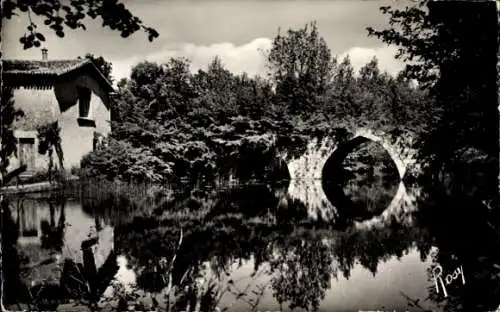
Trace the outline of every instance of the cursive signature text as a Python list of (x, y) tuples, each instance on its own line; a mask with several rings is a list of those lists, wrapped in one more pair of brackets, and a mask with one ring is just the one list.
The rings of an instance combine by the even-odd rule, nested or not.
[(443, 268), (439, 265), (437, 265), (433, 270), (433, 276), (437, 294), (438, 293), (440, 293), (440, 286), (442, 290), (445, 297), (449, 296), (448, 295), (446, 288), (446, 286), (451, 284), (452, 282), (460, 277), (461, 277), (462, 283), (465, 284), (465, 279), (463, 270), (462, 266), (459, 267), (455, 269), (452, 273), (448, 274), (443, 278)]

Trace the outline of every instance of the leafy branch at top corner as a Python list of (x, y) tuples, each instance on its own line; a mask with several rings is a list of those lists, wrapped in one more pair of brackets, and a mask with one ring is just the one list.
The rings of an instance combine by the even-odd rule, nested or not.
[(141, 19), (133, 14), (125, 5), (117, 0), (71, 0), (64, 4), (59, 0), (46, 0), (42, 1), (20, 0), (4, 0), (2, 3), (2, 19), (12, 19), (13, 16), (26, 15), (28, 19), (27, 32), (19, 39), (25, 50), (34, 47), (41, 47), (41, 42), (45, 42), (45, 37), (38, 29), (38, 25), (33, 21), (32, 16), (35, 15), (43, 19), (43, 24), (54, 32), (58, 37), (63, 38), (65, 35), (65, 28), (87, 30), (85, 18), (89, 17), (94, 20), (99, 16), (102, 20), (102, 27), (107, 27), (112, 30), (120, 32), (121, 37), (126, 38), (140, 30), (145, 32), (150, 42), (159, 37), (159, 33), (154, 28), (144, 25)]

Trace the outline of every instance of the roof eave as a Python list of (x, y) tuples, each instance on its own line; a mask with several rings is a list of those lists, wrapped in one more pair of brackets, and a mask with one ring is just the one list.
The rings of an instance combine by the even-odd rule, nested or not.
[(98, 74), (103, 81), (104, 85), (105, 84), (107, 88), (106, 92), (111, 93), (115, 92), (113, 85), (110, 80), (106, 77), (104, 75), (90, 59), (89, 62), (93, 68)]
[[(91, 66), (93, 71), (95, 72), (99, 80), (101, 80), (101, 85), (105, 90), (107, 92), (111, 93), (115, 92), (113, 85), (103, 74), (93, 62), (89, 59), (85, 60), (82, 60), (82, 62), (65, 69), (64, 71), (59, 73), (51, 72), (33, 72), (17, 70), (7, 71), (3, 71), (4, 83), (6, 76), (19, 77), (32, 77), (36, 80), (37, 79), (33, 77), (46, 77), (52, 79), (57, 79), (57, 78), (65, 75), (70, 74), (78, 70), (87, 66)], [(30, 82), (29, 85), (31, 86), (36, 85), (36, 82)], [(22, 84), (17, 83), (17, 85), (22, 86)], [(39, 84), (45, 86), (46, 83)], [(2, 61), (8, 61), (7, 59)]]

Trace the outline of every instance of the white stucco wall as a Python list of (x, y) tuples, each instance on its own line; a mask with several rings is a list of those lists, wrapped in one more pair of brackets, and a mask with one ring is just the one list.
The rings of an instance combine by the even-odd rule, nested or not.
[[(61, 137), (66, 169), (73, 167), (80, 167), (81, 158), (93, 150), (93, 146), (94, 132), (99, 132), (106, 135), (110, 132), (110, 127), (109, 123), (110, 117), (110, 112), (105, 106), (103, 101), (107, 101), (106, 95), (97, 82), (91, 77), (83, 75), (76, 77), (75, 80), (56, 87), (56, 97), (72, 106), (65, 111), (60, 113), (59, 122), (61, 129)], [(73, 104), (77, 95), (75, 91), (77, 86), (89, 88), (92, 92), (91, 97), (89, 114), (89, 118), (95, 120), (96, 127), (80, 127), (78, 123), (79, 111), (79, 106)]]
[[(66, 81), (49, 90), (18, 89), (14, 90), (15, 107), (23, 110), (26, 114), (22, 119), (14, 124), (15, 133), (19, 136), (32, 135), (36, 132), (37, 127), (57, 120), (61, 129), (60, 133), (64, 157), (64, 165), (67, 170), (80, 166), (80, 161), (83, 156), (93, 150), (94, 131), (105, 135), (109, 134), (111, 128), (109, 124), (110, 114), (103, 101), (107, 101), (106, 94), (95, 80), (88, 76), (80, 76), (71, 81)], [(95, 120), (96, 127), (82, 127), (78, 125), (79, 109), (76, 86), (86, 87), (92, 90), (90, 106), (89, 118)], [(47, 169), (48, 156), (38, 154), (38, 140), (35, 138), (35, 148), (36, 152), (35, 165), (37, 170)], [(14, 156), (11, 160), (10, 170), (16, 168), (20, 163)], [(54, 153), (54, 160), (57, 165), (57, 157)]]
[(94, 132), (99, 132), (106, 135), (110, 133), (109, 119), (110, 121), (110, 114), (102, 102), (100, 98), (92, 94), (90, 108), (90, 118), (94, 119), (96, 124), (96, 128), (86, 127), (79, 127), (77, 119), (79, 116), (79, 110), (78, 105), (74, 105), (68, 110), (61, 114), (59, 118), (59, 124), (61, 128), (60, 136), (61, 136), (66, 169), (69, 169), (74, 166), (76, 167), (80, 167), (80, 161), (82, 157), (93, 150), (93, 144)]

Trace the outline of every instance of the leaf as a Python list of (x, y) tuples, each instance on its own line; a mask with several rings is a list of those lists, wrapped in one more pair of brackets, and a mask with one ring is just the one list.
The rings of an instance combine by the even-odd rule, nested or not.
[(149, 32), (151, 35), (152, 36), (155, 38), (159, 37), (159, 33), (154, 29), (150, 28), (149, 31)]
[(40, 33), (36, 33), (35, 35), (37, 39), (41, 41), (45, 41), (45, 39), (44, 35)]

